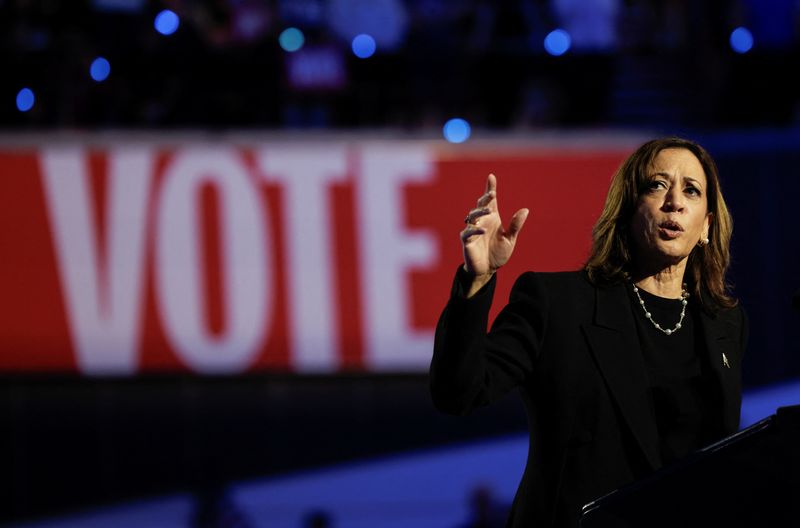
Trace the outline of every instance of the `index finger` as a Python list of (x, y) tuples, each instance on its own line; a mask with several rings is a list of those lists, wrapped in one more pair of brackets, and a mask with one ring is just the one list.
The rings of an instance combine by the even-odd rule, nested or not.
[(491, 172), (488, 176), (486, 186), (486, 193), (493, 192), (491, 191), (496, 191), (496, 188), (497, 184), (495, 175)]

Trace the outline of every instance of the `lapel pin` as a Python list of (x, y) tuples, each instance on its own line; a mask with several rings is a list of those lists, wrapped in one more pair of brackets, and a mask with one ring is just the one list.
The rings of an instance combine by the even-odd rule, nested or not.
[(725, 353), (722, 353), (722, 356), (723, 364), (726, 368), (730, 368), (730, 366), (728, 360), (728, 359)]

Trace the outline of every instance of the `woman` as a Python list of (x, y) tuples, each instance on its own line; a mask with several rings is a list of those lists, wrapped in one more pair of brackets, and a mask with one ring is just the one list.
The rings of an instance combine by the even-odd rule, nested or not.
[(498, 270), (508, 261), (529, 211), (517, 210), (504, 230), (498, 210), (495, 176), (490, 175), (477, 207), (469, 212), (461, 235), (464, 263), (456, 274), (449, 301), (438, 323), (431, 369), (431, 390), (436, 407), (447, 413), (463, 414), (499, 398), (514, 387), (520, 389), (528, 414), (531, 435), (528, 462), (511, 511), (508, 526), (576, 526), (582, 505), (737, 430), (740, 408), (740, 367), (748, 335), (745, 314), (726, 290), (725, 273), (728, 266), (732, 222), (720, 190), (716, 166), (705, 149), (686, 139), (668, 138), (646, 142), (625, 161), (614, 176), (603, 211), (594, 228), (592, 253), (581, 272), (525, 273), (517, 279), (507, 303), (487, 335), (486, 327)]

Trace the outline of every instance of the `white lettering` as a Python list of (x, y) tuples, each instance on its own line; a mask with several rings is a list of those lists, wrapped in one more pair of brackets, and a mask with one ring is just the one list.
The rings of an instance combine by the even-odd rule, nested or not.
[(433, 339), (432, 332), (415, 332), (410, 325), (411, 310), (407, 271), (432, 265), (436, 256), (434, 241), (428, 233), (418, 231), (411, 233), (404, 227), (402, 189), (404, 183), (424, 183), (432, 178), (432, 168), (429, 154), (424, 148), (370, 146), (363, 151), (358, 190), (359, 223), (362, 262), (361, 269), (365, 278), (362, 289), (365, 320), (367, 367), (376, 370), (404, 368), (416, 370), (427, 365), (430, 359)]
[(286, 198), (286, 218), (283, 224), (284, 236), (287, 246), (287, 265), (289, 285), (290, 325), (292, 336), (291, 363), (296, 371), (331, 371), (338, 367), (340, 358), (333, 290), (335, 257), (331, 242), (335, 234), (332, 230), (333, 212), (330, 205), (330, 184), (344, 180), (346, 169), (345, 149), (334, 147), (315, 147), (305, 146), (265, 150), (259, 155), (260, 166), (268, 178), (282, 183)]
[(140, 332), (142, 285), (146, 215), (152, 171), (152, 156), (148, 151), (131, 147), (110, 153), (107, 194), (104, 199), (106, 209), (105, 250), (104, 266), (99, 265), (101, 258), (93, 224), (93, 204), (90, 195), (84, 150), (75, 147), (45, 148), (40, 159), (47, 207), (58, 263), (58, 269), (64, 294), (70, 331), (79, 370), (87, 374), (132, 374), (137, 370)]
[[(266, 255), (265, 207), (234, 148), (191, 148), (179, 152), (166, 171), (158, 209), (156, 251), (156, 274), (159, 306), (166, 333), (179, 356), (190, 366), (201, 372), (239, 372), (251, 365), (260, 349), (273, 303), (273, 290), (267, 286), (267, 277), (272, 277), (272, 259)], [(214, 185), (220, 198), (223, 306), (227, 324), (222, 335), (214, 336), (207, 330), (203, 314), (207, 301), (201, 279), (204, 273), (204, 261), (199, 241), (199, 206), (200, 191), (205, 183)]]

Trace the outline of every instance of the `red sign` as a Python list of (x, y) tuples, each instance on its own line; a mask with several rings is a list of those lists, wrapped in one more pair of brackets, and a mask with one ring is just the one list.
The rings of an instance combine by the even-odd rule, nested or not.
[(263, 369), (295, 372), (384, 371), (419, 371), (427, 368), (436, 320), (446, 301), (454, 271), (461, 261), (459, 236), (465, 214), (483, 192), (487, 173), (497, 174), (500, 211), (505, 218), (522, 206), (532, 210), (508, 268), (501, 270), (494, 315), (503, 304), (515, 277), (526, 269), (545, 271), (578, 268), (587, 256), (592, 226), (601, 209), (612, 173), (632, 148), (582, 149), (519, 147), (475, 143), (443, 149), (433, 142), (327, 142), (298, 141), (249, 144), (186, 142), (173, 146), (133, 142), (92, 149), (84, 144), (43, 143), (26, 151), (0, 149), (0, 371), (54, 371), (125, 375), (161, 371), (190, 371), (200, 373), (239, 373)]

